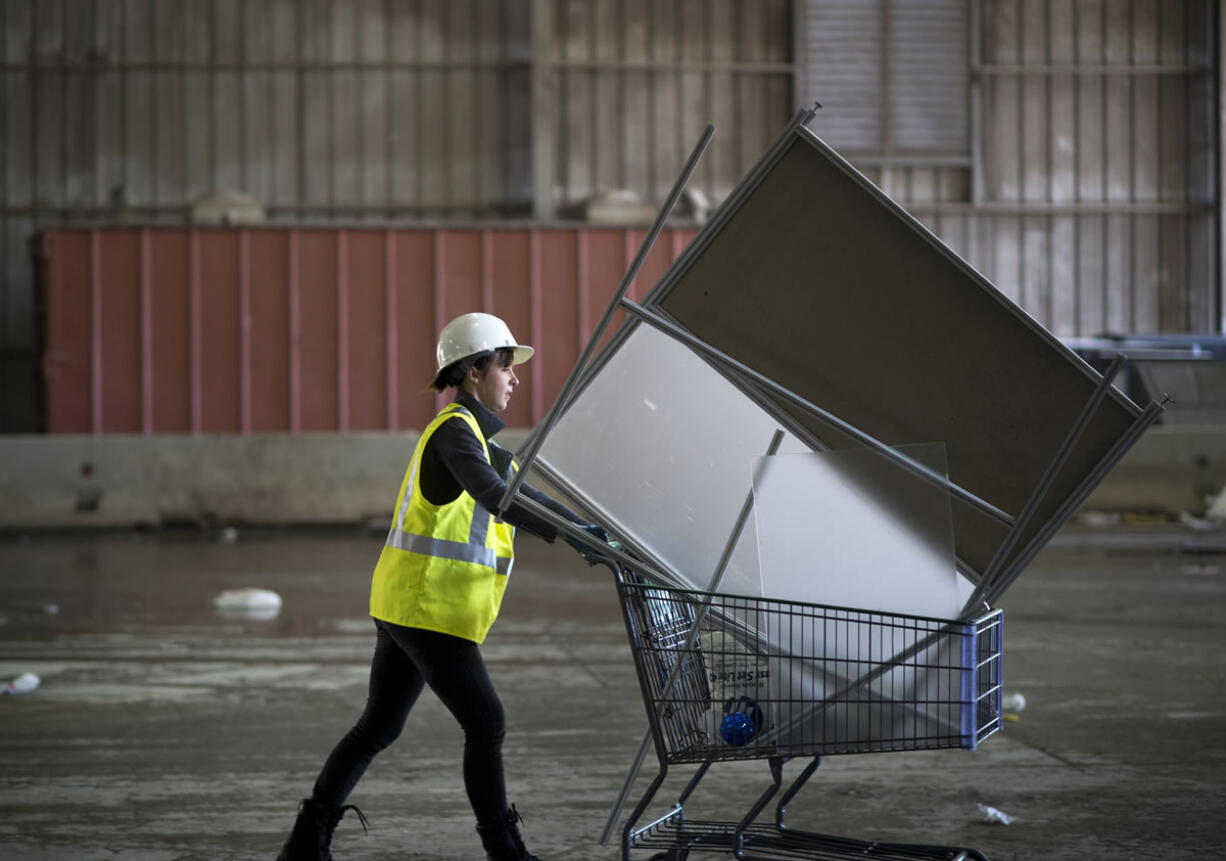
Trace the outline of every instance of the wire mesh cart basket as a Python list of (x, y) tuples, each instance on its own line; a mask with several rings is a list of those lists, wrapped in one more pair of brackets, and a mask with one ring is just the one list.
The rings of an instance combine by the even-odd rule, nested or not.
[[(655, 858), (681, 861), (691, 852), (729, 853), (744, 859), (830, 858), (933, 859), (987, 859), (975, 849), (865, 841), (795, 830), (786, 826), (786, 806), (815, 772), (823, 755), (973, 747), (1000, 728), (1003, 615), (998, 609), (972, 621), (962, 622), (682, 589), (653, 583), (622, 567), (616, 572), (620, 603), (660, 766), (659, 772), (626, 821), (622, 834), (622, 858), (629, 859), (632, 848), (656, 850)], [(713, 762), (767, 759), (772, 782), (738, 821), (696, 821), (685, 817), (685, 805)], [(673, 764), (699, 765), (670, 811), (640, 826), (639, 822)], [(777, 800), (773, 823), (756, 821), (783, 785), (782, 764), (795, 756), (812, 758)]]

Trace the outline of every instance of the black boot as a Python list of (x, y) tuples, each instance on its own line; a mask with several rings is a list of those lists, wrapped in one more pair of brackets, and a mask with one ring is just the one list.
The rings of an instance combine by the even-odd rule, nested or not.
[(277, 861), (334, 861), (329, 847), (333, 833), (346, 810), (354, 810), (366, 832), (367, 820), (360, 810), (354, 805), (339, 806), (320, 803), (305, 798), (299, 805), (299, 812), (291, 833), (277, 857)]
[(505, 811), (499, 819), (489, 823), (478, 823), (477, 830), (487, 854), (488, 861), (540, 861), (540, 859), (528, 852), (516, 825), (523, 820), (513, 804), (510, 809)]

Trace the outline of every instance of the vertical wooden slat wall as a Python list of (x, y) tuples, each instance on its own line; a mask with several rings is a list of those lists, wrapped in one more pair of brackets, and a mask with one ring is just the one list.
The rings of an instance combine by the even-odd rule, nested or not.
[(629, 189), (648, 202), (666, 196), (695, 140), (710, 121), (720, 128), (691, 184), (715, 200), (724, 197), (769, 144), (796, 103), (793, 82), (796, 69), (792, 31), (792, 0), (679, 0), (663, 3), (640, 0), (560, 0), (554, 5), (550, 71), (558, 93), (551, 124), (556, 136), (553, 189), (558, 207), (572, 207), (596, 193), (613, 189)]
[[(132, 355), (106, 357), (152, 379), (133, 409), (141, 422), (203, 431), (232, 421), (208, 398), (209, 320), (225, 311), (207, 279), (229, 278), (253, 322), (276, 313), (290, 340), (286, 355), (268, 356), (260, 342), (237, 333), (235, 363), (250, 368), (250, 390), (237, 392), (237, 422), (251, 429), (356, 424), (375, 394), (345, 372), (362, 319), (333, 320), (327, 355), (315, 350), (318, 307), (341, 308), (369, 273), (320, 286), (318, 268), (374, 259), (354, 232), (345, 251), (322, 252), (310, 242), (315, 229), (538, 218), (542, 232), (523, 244), (525, 291), (549, 289), (554, 216), (582, 219), (591, 196), (625, 188), (649, 204), (661, 201), (703, 125), (713, 119), (720, 128), (691, 185), (718, 202), (800, 105), (823, 101), (813, 128), (1039, 320), (1063, 337), (1118, 332), (1219, 331), (1223, 324), (1219, 183), (1218, 4), (1210, 0), (331, 0), (2, 0), (0, 19), (0, 432), (40, 430), (46, 412), (31, 236), (56, 224), (175, 226), (186, 244), (187, 290), (176, 309), (157, 293), (164, 262), (133, 271), (133, 301), (147, 316)], [(263, 206), (268, 222), (304, 231), (270, 257), (259, 246), (270, 238), (253, 229), (227, 273), (213, 272), (214, 238), (185, 229), (194, 200), (227, 189), (247, 192)], [(386, 313), (409, 314), (387, 285), (436, 252), (454, 260), (459, 248), (416, 245), (394, 228), (382, 267)], [(200, 381), (185, 394), (163, 393), (162, 355), (190, 364)], [(282, 403), (255, 398), (259, 375), (282, 373), (299, 378)], [(388, 424), (407, 408), (391, 369), (376, 382)], [(160, 330), (184, 313), (195, 328), (172, 348)], [(344, 396), (307, 387), (322, 374), (355, 386)], [(404, 359), (413, 353), (389, 321), (384, 349)], [(264, 276), (284, 285), (285, 297), (268, 297), (257, 288)], [(125, 264), (110, 246), (97, 275)], [(121, 405), (110, 402), (98, 422), (115, 420)], [(579, 257), (607, 254), (595, 238)], [(476, 249), (483, 266), (504, 248)], [(799, 69), (810, 84), (793, 87)]]
[(1216, 116), (1213, 106), (1215, 4), (1193, 0), (1160, 3), (1155, 0), (979, 0), (980, 19), (978, 77), (982, 93), (985, 152), (979, 237), (967, 244), (966, 253), (998, 286), (1059, 335), (1093, 335), (1101, 333), (1211, 331), (1218, 328), (1216, 253)]
[[(512, 427), (532, 427), (549, 408), (645, 234), (640, 228), (478, 227), (464, 228), (51, 228), (42, 234), (46, 307), (46, 425), (51, 433), (124, 434), (318, 432), (415, 429), (424, 426), (439, 404), (424, 388), (434, 373), (434, 344), (439, 324), (465, 312), (483, 310), (504, 317), (518, 338), (537, 347), (538, 355), (521, 370), (521, 385), (504, 417)], [(697, 232), (690, 228), (667, 228), (656, 242), (631, 293), (642, 296)]]
[(1165, 332), (1217, 332), (1225, 322), (1217, 233), (1219, 217), (1217, 67), (1219, 3), (1205, 0), (808, 0), (809, 78), (806, 91), (825, 105), (813, 124), (816, 131), (1040, 322), (1062, 337)]
[[(0, 5), (0, 432), (40, 429), (41, 350), (29, 239), (44, 227), (65, 223), (185, 225), (197, 200), (216, 192), (241, 191), (258, 201), (271, 224), (322, 225), (523, 219), (555, 220), (555, 203), (580, 206), (587, 196), (614, 188), (632, 188), (646, 204), (661, 202), (700, 129), (712, 118), (724, 129), (695, 185), (715, 193), (730, 186), (792, 112), (790, 9), (798, 0), (187, 0), (1, 0)], [(297, 388), (302, 400), (277, 405), (239, 398), (239, 421), (257, 430), (286, 409), (299, 427), (344, 421), (343, 404)], [(286, 298), (296, 308), (334, 300), (318, 294), (312, 271), (302, 270), (300, 291)], [(228, 420), (199, 402), (189, 403), (188, 426), (200, 429)], [(344, 373), (317, 355), (301, 355), (291, 371)], [(258, 372), (260, 344), (252, 342), (239, 358)], [(262, 295), (250, 294), (252, 316), (267, 313)], [(213, 299), (200, 292), (203, 318), (214, 312)], [(271, 266), (252, 244), (251, 266)], [(360, 387), (350, 395), (364, 404), (373, 395)], [(400, 410), (383, 392), (385, 410)], [(233, 277), (259, 282), (255, 271)], [(211, 351), (202, 340), (187, 348)], [(153, 410), (170, 409), (155, 396)]]

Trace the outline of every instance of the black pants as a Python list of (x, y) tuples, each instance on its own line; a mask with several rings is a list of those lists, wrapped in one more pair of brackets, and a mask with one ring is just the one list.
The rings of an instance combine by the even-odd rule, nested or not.
[(399, 737), (408, 715), (426, 683), (457, 719), (465, 734), (463, 773), (466, 790), (478, 823), (489, 823), (501, 817), (507, 805), (501, 750), (505, 734), (505, 714), (475, 642), (422, 629), (404, 627), (376, 620), (377, 638), (371, 669), (368, 699), (362, 716), (331, 753), (314, 785), (312, 799), (324, 803), (342, 805), (375, 756)]

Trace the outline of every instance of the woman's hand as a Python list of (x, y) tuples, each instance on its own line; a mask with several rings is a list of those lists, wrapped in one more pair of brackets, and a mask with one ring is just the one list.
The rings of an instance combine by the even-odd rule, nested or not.
[[(598, 559), (598, 551), (578, 539), (567, 534), (563, 536), (565, 540), (590, 565), (594, 565)], [(608, 536), (605, 530), (597, 524), (591, 523), (580, 527), (590, 534), (602, 544), (608, 544)]]

